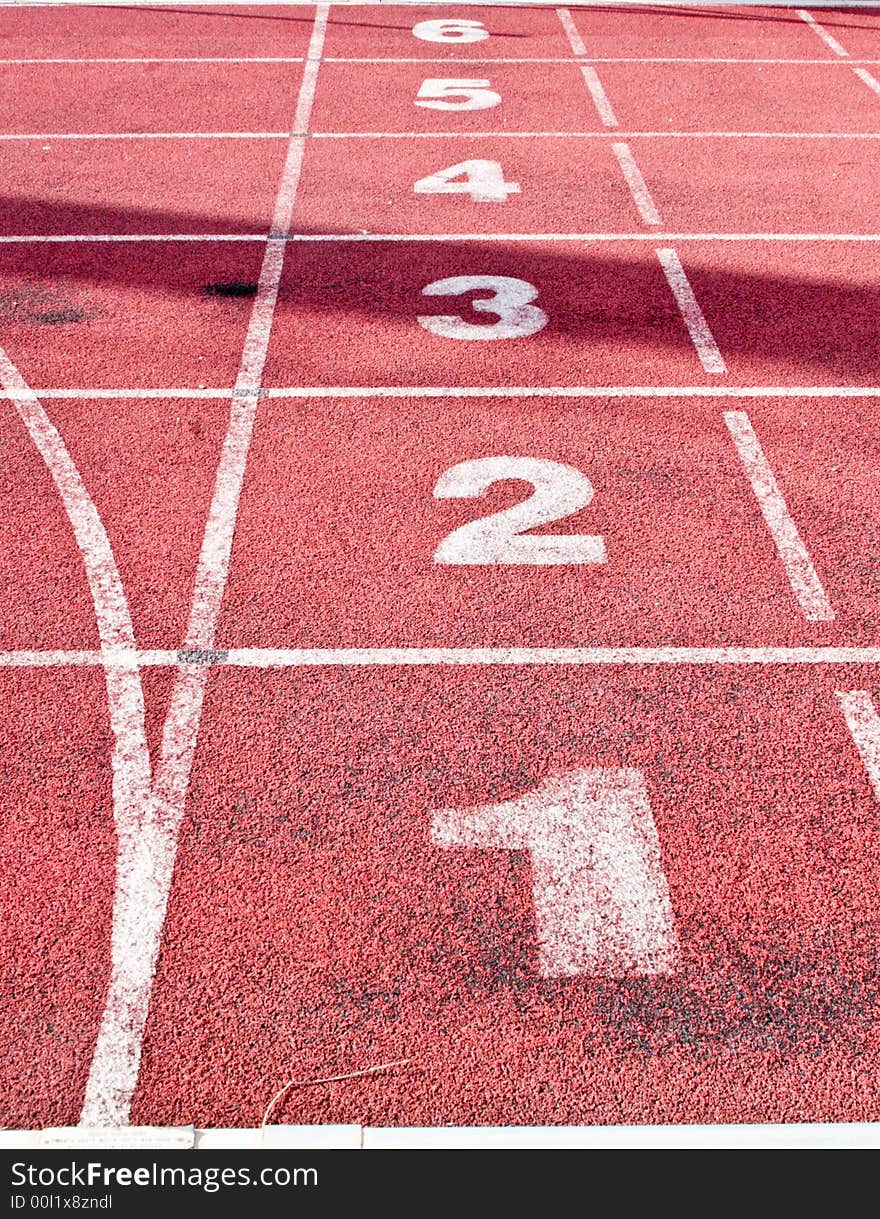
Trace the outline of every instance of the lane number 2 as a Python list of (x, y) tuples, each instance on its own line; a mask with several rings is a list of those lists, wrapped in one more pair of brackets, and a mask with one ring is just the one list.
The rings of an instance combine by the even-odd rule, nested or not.
[(601, 536), (579, 534), (527, 535), (526, 531), (563, 520), (587, 506), (593, 498), (593, 488), (586, 476), (573, 467), (550, 460), (525, 457), (496, 456), (464, 461), (444, 471), (433, 490), (435, 499), (480, 498), (496, 482), (511, 479), (532, 483), (533, 494), (521, 503), (458, 527), (441, 541), (434, 554), (435, 563), (451, 565), (535, 565), (596, 564), (606, 562), (605, 546)]
[(446, 111), (472, 111), (488, 109), (501, 103), (501, 95), (490, 88), (490, 80), (484, 79), (448, 78), (450, 79), (428, 78), (423, 81), (419, 89), (415, 105), (423, 108)]
[(461, 44), (474, 43), (487, 39), (490, 35), (481, 22), (475, 20), (455, 19), (440, 19), (420, 22), (415, 25), (412, 31), (415, 37), (426, 42), (439, 43), (457, 43)]
[(412, 189), (418, 194), (468, 194), (474, 203), (506, 202), (510, 194), (520, 193), (519, 183), (506, 182), (501, 164), (495, 161), (474, 159), (462, 162), (440, 170), (417, 181)]
[(499, 320), (489, 325), (468, 322), (459, 315), (420, 315), (417, 320), (423, 328), (440, 337), (462, 340), (504, 340), (526, 337), (540, 331), (548, 322), (547, 313), (532, 303), (538, 295), (537, 287), (525, 281), (511, 277), (478, 275), (474, 276), (454, 276), (433, 282), (421, 290), (424, 296), (458, 296), (474, 290), (490, 290), (491, 296), (472, 300), (471, 307), (478, 313), (494, 314)]

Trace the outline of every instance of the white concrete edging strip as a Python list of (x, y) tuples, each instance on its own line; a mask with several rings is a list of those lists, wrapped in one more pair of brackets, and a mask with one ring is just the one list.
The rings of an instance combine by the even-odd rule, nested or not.
[(0, 1150), (162, 1150), (253, 1151), (266, 1150), (401, 1149), (632, 1149), (671, 1148), (880, 1149), (880, 1123), (782, 1123), (776, 1124), (615, 1126), (501, 1127), (362, 1127), (358, 1125), (270, 1126), (259, 1128), (127, 1127), (90, 1129), (79, 1127), (0, 1132)]

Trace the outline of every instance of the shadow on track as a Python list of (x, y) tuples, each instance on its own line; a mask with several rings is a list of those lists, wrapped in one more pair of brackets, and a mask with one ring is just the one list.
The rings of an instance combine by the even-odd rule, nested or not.
[[(655, 243), (505, 243), (457, 240), (440, 242), (290, 242), (275, 326), (292, 314), (304, 320), (340, 318), (340, 351), (347, 341), (343, 319), (396, 323), (428, 313), (456, 313), (483, 325), (494, 320), (469, 308), (469, 301), (488, 293), (476, 291), (454, 298), (425, 298), (421, 288), (441, 278), (464, 275), (510, 275), (535, 285), (551, 321), (533, 340), (536, 367), (549, 340), (570, 345), (572, 362), (588, 360), (591, 342), (643, 352), (692, 352), (689, 339), (654, 252)], [(833, 271), (823, 271), (814, 244), (681, 244), (679, 251), (689, 279), (728, 362), (743, 356), (839, 383), (877, 383), (880, 366), (880, 280), (877, 246), (832, 244), (819, 248)], [(106, 313), (161, 308), (162, 298), (205, 297), (207, 327), (215, 310), (248, 310), (262, 255), (262, 240), (238, 242), (29, 243), (0, 245), (0, 343), (14, 348), (16, 329), (42, 327), (47, 342), (72, 342), (77, 328)], [(0, 200), (6, 228), (21, 232), (90, 233), (253, 233), (260, 230), (216, 216), (180, 211), (138, 211), (7, 197)]]

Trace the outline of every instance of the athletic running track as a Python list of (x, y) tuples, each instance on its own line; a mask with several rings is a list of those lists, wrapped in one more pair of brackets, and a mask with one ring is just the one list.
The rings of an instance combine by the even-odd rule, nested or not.
[(5, 1063), (0, 1126), (257, 1126), (278, 1089), (272, 1122), (431, 1126), (880, 1120), (880, 9), (419, 6), (210, 8), (176, 6), (0, 9), (0, 665)]

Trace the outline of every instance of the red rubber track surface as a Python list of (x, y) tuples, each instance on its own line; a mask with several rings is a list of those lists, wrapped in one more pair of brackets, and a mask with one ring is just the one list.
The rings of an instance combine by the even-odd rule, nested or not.
[[(849, 52), (841, 57), (790, 9), (572, 8), (582, 55), (551, 8), (331, 8), (265, 360), (207, 686), (130, 1116), (135, 1124), (254, 1125), (281, 1084), (408, 1058), (403, 1070), (289, 1093), (272, 1121), (396, 1125), (879, 1120), (878, 802), (836, 694), (880, 691), (877, 664), (498, 664), (227, 665), (225, 649), (758, 648), (875, 648), (880, 620), (879, 257), (877, 237), (880, 98), (853, 67), (880, 79), (880, 10), (815, 11), (816, 21)], [(139, 647), (163, 652), (141, 669), (146, 741), (156, 766), (227, 426), (296, 112), (308, 88), (313, 8), (8, 8), (1, 12), (0, 125), (1, 148), (0, 262), (0, 344), (57, 428), (108, 534)], [(0, 1126), (77, 1124), (107, 996), (115, 877), (113, 734), (101, 664), (34, 664), (36, 652), (98, 650), (96, 615), (77, 542), (51, 475), (8, 396), (0, 400), (0, 744), (4, 920), (1, 1030), (9, 1049), (0, 1089)], [(529, 849), (440, 848), (431, 841), (434, 813), (518, 800), (548, 781), (588, 767), (640, 771), (654, 824), (681, 959), (673, 972), (544, 976)], [(602, 537), (605, 563), (442, 565), (434, 552), (455, 529), (526, 499), (529, 483), (507, 476), (478, 499), (435, 497), (438, 480), (458, 462), (524, 455), (572, 467), (590, 479), (591, 502), (537, 533)], [(534, 286), (547, 325), (512, 341), (466, 342), (430, 332), (437, 315), (488, 324), (481, 287), (433, 297), (424, 288), (457, 276), (510, 276)], [(760, 506), (727, 412), (744, 412), (832, 614), (807, 616)], [(420, 179), (475, 158), (494, 161), (520, 190), (501, 204), (412, 189)], [(482, 111), (435, 111), (413, 105), (425, 78), (487, 79), (503, 101)], [(674, 250), (724, 368), (709, 371), (656, 252)], [(412, 36), (415, 23), (443, 18), (483, 22), (490, 38), (453, 46)], [(596, 71), (618, 125), (604, 122), (580, 68)], [(656, 223), (621, 170), (621, 143), (638, 167)], [(144, 241), (44, 240), (87, 236), (150, 236)]]

